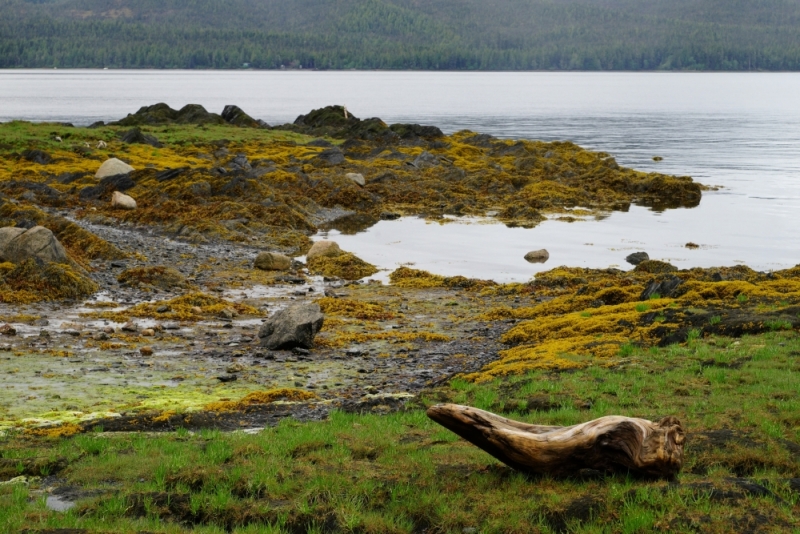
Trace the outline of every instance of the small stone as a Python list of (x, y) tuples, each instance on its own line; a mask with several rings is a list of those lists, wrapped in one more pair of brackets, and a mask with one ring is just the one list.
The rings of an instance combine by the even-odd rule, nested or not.
[(228, 375), (223, 375), (216, 377), (220, 382), (225, 383), (236, 381), (238, 378), (238, 376), (234, 374), (226, 374)]
[(170, 311), (171, 309), (169, 306), (165, 305), (160, 305), (156, 310), (157, 313), (166, 313)]
[(17, 332), (15, 328), (9, 324), (3, 324), (0, 328), (0, 335), (11, 336), (15, 336)]
[(145, 337), (153, 337), (155, 334), (154, 330), (149, 328), (148, 329), (144, 329), (141, 331), (141, 335)]
[(685, 247), (691, 249), (695, 249), (699, 248), (699, 245), (693, 242), (689, 242), (685, 244)]
[(140, 354), (144, 356), (152, 356), (154, 352), (153, 348), (148, 346), (144, 346), (146, 347), (141, 347), (139, 350)]
[(72, 336), (73, 337), (79, 337), (81, 334), (81, 332), (75, 329), (68, 329), (61, 332), (63, 333), (63, 334)]
[(542, 263), (546, 262), (549, 258), (549, 252), (545, 249), (541, 249), (539, 250), (531, 251), (527, 253), (523, 258), (530, 263)]
[(118, 191), (114, 191), (112, 195), (111, 203), (112, 207), (128, 210), (135, 210), (137, 207), (137, 203), (133, 198)]
[(195, 314), (201, 314), (203, 313), (202, 308), (198, 306), (195, 306), (191, 308), (191, 312)]
[(365, 179), (363, 175), (359, 173), (349, 173), (345, 174), (346, 179), (347, 178), (358, 185), (362, 187), (364, 187), (366, 182), (365, 183)]
[(99, 341), (105, 341), (109, 339), (109, 335), (107, 333), (103, 332), (98, 332), (100, 333), (95, 334), (93, 338), (94, 340)]
[(221, 310), (219, 314), (221, 318), (227, 319), (231, 320), (232, 319), (236, 316), (236, 314), (234, 310), (230, 308), (226, 308), (222, 310)]
[(102, 331), (107, 334), (114, 334), (115, 332), (114, 328), (110, 326), (106, 326), (108, 327), (104, 327)]
[(132, 321), (128, 321), (130, 322), (125, 323), (121, 328), (122, 331), (127, 332), (134, 332), (132, 333), (138, 332), (138, 325)]
[(162, 325), (164, 330), (179, 330), (180, 328), (180, 324), (176, 322), (167, 322)]
[(648, 254), (645, 252), (636, 252), (629, 255), (625, 258), (627, 262), (633, 265), (637, 265), (641, 263), (650, 259)]

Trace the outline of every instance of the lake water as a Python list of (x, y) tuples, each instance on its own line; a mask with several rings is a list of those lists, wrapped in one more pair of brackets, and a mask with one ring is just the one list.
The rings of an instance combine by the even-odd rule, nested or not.
[[(343, 104), (359, 118), (378, 116), (389, 122), (414, 122), (437, 125), (448, 133), (466, 128), (500, 137), (552, 140), (565, 139), (612, 154), (620, 164), (643, 170), (690, 176), (703, 184), (723, 186), (719, 191), (705, 193), (699, 207), (658, 212), (639, 207), (595, 220), (573, 223), (548, 221), (533, 229), (510, 229), (498, 224), (428, 224), (415, 218), (383, 222), (354, 237), (329, 233), (346, 249), (388, 270), (406, 262), (442, 274), (457, 274), (502, 280), (527, 280), (537, 271), (560, 265), (629, 268), (623, 257), (638, 249), (682, 267), (745, 264), (760, 270), (781, 269), (800, 262), (800, 73), (508, 73), (231, 71), (0, 71), (0, 120), (67, 121), (80, 125), (117, 119), (145, 105), (163, 101), (174, 107), (196, 102), (217, 113), (227, 104), (237, 104), (253, 116), (274, 125), (293, 121), (298, 115), (329, 104)], [(551, 258), (546, 264), (530, 265), (521, 258), (528, 250), (548, 248)], [(683, 245), (690, 241), (702, 247), (688, 250)]]

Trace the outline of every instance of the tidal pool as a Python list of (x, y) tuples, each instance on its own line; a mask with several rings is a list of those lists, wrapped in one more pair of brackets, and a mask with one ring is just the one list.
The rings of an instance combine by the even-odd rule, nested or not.
[[(504, 282), (526, 282), (540, 272), (559, 266), (632, 269), (624, 258), (632, 252), (646, 251), (652, 259), (667, 261), (681, 268), (725, 266), (745, 264), (754, 269), (766, 271), (791, 267), (798, 263), (796, 239), (777, 243), (764, 237), (771, 231), (754, 222), (748, 223), (729, 207), (731, 192), (704, 192), (701, 209), (672, 209), (659, 212), (633, 205), (628, 212), (611, 212), (570, 222), (553, 219), (545, 221), (534, 228), (510, 228), (489, 218), (449, 218), (443, 223), (408, 217), (392, 221), (381, 221), (364, 231), (352, 234), (333, 229), (319, 232), (314, 238), (335, 240), (341, 247), (384, 270), (371, 278), (386, 280), (391, 271), (402, 265), (450, 276), (458, 275)], [(523, 258), (527, 252), (544, 248), (549, 251), (550, 257), (546, 263), (530, 264)], [(732, 226), (741, 228), (735, 235), (727, 230)], [(698, 248), (686, 248), (687, 243), (697, 244)]]

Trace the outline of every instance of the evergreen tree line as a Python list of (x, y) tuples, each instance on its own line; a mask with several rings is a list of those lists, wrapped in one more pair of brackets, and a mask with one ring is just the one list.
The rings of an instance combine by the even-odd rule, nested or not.
[(284, 68), (331, 69), (587, 70), (642, 70), (665, 69), (706, 70), (800, 70), (800, 33), (790, 16), (788, 24), (690, 21), (669, 17), (612, 16), (604, 9), (567, 2), (546, 4), (532, 20), (511, 24), (486, 24), (481, 27), (467, 16), (460, 26), (434, 12), (424, 13), (383, 0), (351, 1), (341, 16), (303, 24), (289, 32), (286, 24), (209, 24), (220, 11), (218, 2), (203, 0), (202, 5), (211, 5), (201, 20), (172, 12), (172, 20), (152, 23), (152, 12), (149, 17), (56, 17), (32, 3), (6, 0), (0, 3), (0, 68), (181, 68), (185, 69)]

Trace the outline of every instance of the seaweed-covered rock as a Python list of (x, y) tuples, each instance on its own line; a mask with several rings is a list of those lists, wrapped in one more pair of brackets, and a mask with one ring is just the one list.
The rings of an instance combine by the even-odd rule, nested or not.
[(96, 178), (101, 179), (108, 177), (120, 175), (128, 174), (134, 171), (134, 168), (126, 163), (116, 158), (111, 158), (102, 163), (95, 175)]
[(0, 302), (13, 303), (35, 302), (45, 300), (53, 300), (83, 298), (97, 291), (97, 285), (78, 269), (66, 264), (52, 262), (44, 264), (30, 258), (17, 265), (6, 263), (0, 264)]
[(2, 229), (4, 237), (0, 237), (0, 242), (4, 241), (5, 245), (0, 251), (0, 260), (18, 264), (32, 258), (42, 262), (69, 263), (69, 258), (64, 248), (49, 229), (42, 226), (36, 226), (30, 229), (6, 228)]
[(25, 160), (29, 161), (43, 165), (49, 164), (52, 160), (51, 155), (41, 150), (30, 149), (22, 152), (22, 156)]
[(235, 126), (256, 128), (261, 127), (261, 124), (246, 113), (242, 109), (235, 105), (226, 105), (223, 110), (221, 116), (223, 120)]
[(314, 159), (316, 163), (324, 165), (338, 165), (345, 162), (345, 156), (341, 149), (337, 147), (333, 147), (323, 151), (316, 155)]
[(652, 274), (660, 274), (674, 272), (678, 270), (678, 268), (667, 262), (656, 260), (646, 260), (639, 263), (634, 270), (636, 272), (644, 272)]
[(348, 280), (358, 280), (365, 277), (370, 276), (379, 270), (373, 265), (368, 263), (351, 253), (344, 252), (339, 255), (333, 256), (320, 255), (307, 261), (308, 268), (311, 273), (331, 277), (336, 277)]
[(128, 126), (152, 125), (173, 123), (186, 124), (224, 124), (225, 122), (220, 115), (208, 112), (203, 106), (195, 104), (188, 104), (179, 110), (173, 109), (165, 103), (159, 103), (154, 105), (141, 107), (135, 114), (130, 114), (125, 118), (111, 125)]
[(127, 174), (115, 174), (117, 175), (108, 176), (100, 180), (98, 185), (86, 187), (80, 191), (79, 196), (82, 200), (96, 200), (100, 198), (116, 191), (125, 191), (135, 186), (133, 179)]
[(315, 337), (322, 327), (324, 322), (324, 317), (317, 303), (307, 303), (288, 307), (277, 312), (266, 321), (259, 331), (258, 335), (260, 345), (272, 350), (283, 349), (290, 349), (296, 347), (311, 348)]
[(124, 270), (117, 278), (120, 283), (132, 286), (149, 285), (165, 290), (184, 287), (188, 286), (186, 279), (180, 272), (173, 268), (160, 266), (154, 266), (150, 267), (138, 267)]
[(433, 126), (425, 126), (417, 124), (411, 124), (399, 123), (397, 124), (392, 124), (389, 128), (402, 139), (414, 139), (419, 138), (432, 139), (439, 138), (444, 136), (443, 132), (437, 127)]
[(156, 148), (160, 148), (163, 146), (155, 136), (143, 133), (137, 126), (128, 131), (121, 134), (120, 136), (123, 143), (132, 144), (144, 144), (152, 146)]
[(280, 271), (288, 271), (291, 267), (291, 258), (282, 254), (271, 252), (261, 252), (256, 258), (254, 262), (254, 267), (261, 270)]
[(315, 242), (307, 253), (306, 258), (309, 261), (316, 258), (325, 256), (330, 257), (334, 257), (342, 254), (343, 252), (336, 242), (327, 240), (321, 240)]

